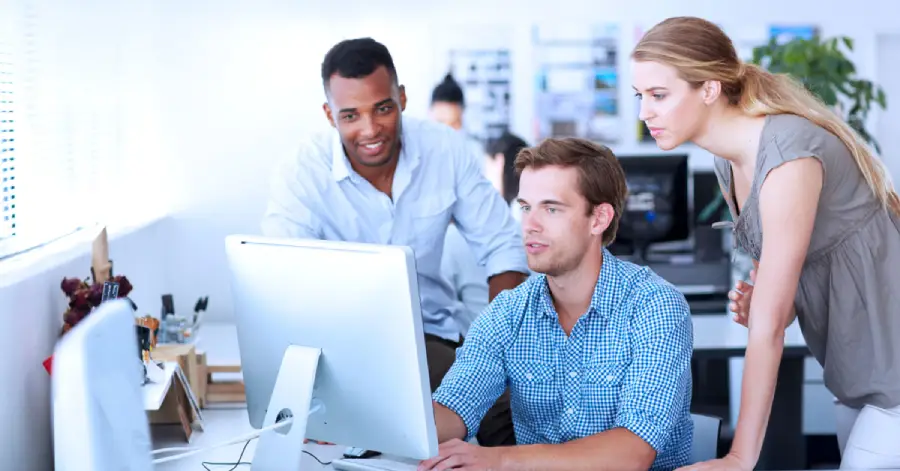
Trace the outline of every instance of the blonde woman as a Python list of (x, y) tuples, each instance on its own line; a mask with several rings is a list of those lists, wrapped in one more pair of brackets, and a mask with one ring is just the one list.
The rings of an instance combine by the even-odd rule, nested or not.
[(739, 283), (730, 307), (737, 321), (749, 327), (739, 417), (731, 450), (724, 458), (690, 466), (698, 470), (750, 470), (757, 463), (770, 412), (783, 346), (784, 327), (797, 318), (812, 354), (823, 367), (825, 384), (838, 400), (838, 433), (843, 468), (900, 467), (900, 331), (900, 290), (893, 287), (900, 273), (900, 200), (880, 162), (844, 121), (793, 80), (740, 61), (729, 38), (715, 25), (699, 18), (681, 17), (667, 19), (646, 33), (632, 53), (634, 87), (641, 100), (640, 115), (661, 149), (671, 149), (690, 141), (714, 154), (719, 183), (733, 215), (735, 242), (755, 259), (754, 285)]

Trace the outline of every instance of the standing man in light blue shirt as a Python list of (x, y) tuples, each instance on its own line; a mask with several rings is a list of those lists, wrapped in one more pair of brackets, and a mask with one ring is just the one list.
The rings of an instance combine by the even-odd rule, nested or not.
[[(263, 222), (263, 233), (270, 236), (321, 239), (411, 246), (416, 257), (430, 377), (434, 390), (452, 364), (461, 341), (463, 307), (440, 271), (445, 233), (452, 218), (481, 263), (485, 265), (491, 299), (501, 291), (514, 288), (525, 279), (527, 268), (520, 232), (505, 202), (481, 173), (481, 154), (474, 154), (463, 136), (449, 127), (436, 123), (401, 116), (407, 102), (404, 87), (400, 85), (390, 53), (383, 45), (369, 38), (341, 41), (326, 54), (321, 68), (327, 102), (322, 106), (333, 131), (312, 137), (304, 143), (298, 155), (278, 168), (273, 179), (270, 198)], [(479, 441), (487, 445), (513, 444), (514, 440), (507, 396), (501, 397), (485, 418)]]
[[(605, 248), (615, 237), (627, 192), (624, 172), (610, 150), (583, 139), (548, 139), (536, 147), (523, 150), (515, 161), (521, 176), (518, 201), (522, 209), (522, 227), (529, 265), (537, 274), (517, 288), (500, 294), (473, 324), (455, 362), (434, 395), (435, 419), (440, 447), (439, 456), (421, 463), (420, 469), (441, 471), (450, 469), (485, 470), (672, 470), (688, 463), (692, 441), (691, 392), (692, 320), (684, 295), (649, 269), (617, 259)], [(477, 434), (481, 417), (508, 385), (518, 446), (485, 448), (463, 441)]]

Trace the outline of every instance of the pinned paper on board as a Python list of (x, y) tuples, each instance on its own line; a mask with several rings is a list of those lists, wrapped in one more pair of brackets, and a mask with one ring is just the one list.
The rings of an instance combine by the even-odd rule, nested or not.
[(619, 102), (619, 78), (618, 61), (620, 30), (617, 24), (587, 24), (580, 27), (569, 25), (564, 27), (549, 25), (535, 26), (533, 33), (536, 69), (535, 139), (540, 140), (549, 137), (580, 137), (607, 144), (620, 142), (622, 125)]

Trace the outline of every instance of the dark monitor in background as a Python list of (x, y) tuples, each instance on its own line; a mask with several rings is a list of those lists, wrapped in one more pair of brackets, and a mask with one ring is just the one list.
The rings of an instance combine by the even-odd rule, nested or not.
[(688, 155), (669, 154), (650, 156), (620, 156), (619, 161), (624, 170), (628, 187), (628, 195), (621, 219), (616, 239), (610, 250), (618, 255), (623, 255), (638, 264), (649, 264), (648, 249), (654, 243), (688, 240), (691, 236), (692, 216), (689, 203), (689, 184)]

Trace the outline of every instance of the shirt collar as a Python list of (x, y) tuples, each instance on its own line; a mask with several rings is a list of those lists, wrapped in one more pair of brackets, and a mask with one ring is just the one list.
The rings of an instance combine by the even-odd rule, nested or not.
[(340, 135), (336, 128), (332, 128), (332, 175), (336, 182), (339, 182), (350, 177), (351, 169), (349, 162), (344, 150)]
[[(420, 152), (418, 143), (414, 137), (410, 133), (409, 129), (412, 124), (401, 115), (401, 133), (400, 138), (402, 145), (397, 168), (399, 173), (411, 173), (418, 165), (420, 161)], [(332, 175), (336, 183), (348, 178), (353, 179), (355, 173), (352, 169), (344, 150), (340, 135), (336, 128), (332, 128), (332, 142), (331, 146), (332, 160)]]
[[(610, 315), (608, 307), (612, 305), (609, 298), (614, 291), (614, 285), (617, 281), (619, 260), (603, 247), (603, 261), (600, 274), (593, 293), (587, 314), (591, 315), (596, 314), (606, 316)], [(542, 274), (537, 284), (539, 302), (535, 314), (556, 318), (558, 315), (553, 305), (546, 276)]]

